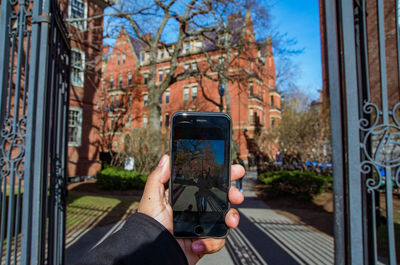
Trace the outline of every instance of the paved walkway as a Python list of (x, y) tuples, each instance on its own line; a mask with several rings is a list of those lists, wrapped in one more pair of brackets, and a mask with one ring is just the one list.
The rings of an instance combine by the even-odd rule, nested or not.
[[(253, 190), (253, 186), (257, 179), (256, 173), (250, 171), (244, 179), (244, 188), (245, 202), (238, 207), (241, 217), (239, 228), (231, 231), (227, 239), (226, 246), (219, 252), (205, 257), (198, 263), (202, 265), (236, 265), (243, 264), (248, 265), (257, 264), (280, 265), (314, 264), (318, 265), (329, 264), (333, 264), (333, 238), (326, 235), (301, 224), (296, 223), (272, 210), (262, 201), (257, 198)], [(109, 235), (118, 230), (123, 225), (123, 221), (113, 225), (99, 227), (67, 239), (67, 255), (66, 264), (73, 264), (83, 255), (93, 247)]]
[(321, 265), (334, 263), (333, 244), (333, 238), (304, 225), (296, 223), (272, 210), (262, 201), (257, 198), (253, 190), (253, 186), (257, 180), (256, 172), (249, 172), (244, 179), (244, 188), (245, 202), (238, 207), (241, 216), (239, 228), (231, 231), (227, 239), (226, 246), (219, 252), (205, 257), (197, 264), (204, 265), (213, 265), (217, 264), (232, 265), (247, 264), (245, 265), (257, 264), (280, 265), (310, 264)]

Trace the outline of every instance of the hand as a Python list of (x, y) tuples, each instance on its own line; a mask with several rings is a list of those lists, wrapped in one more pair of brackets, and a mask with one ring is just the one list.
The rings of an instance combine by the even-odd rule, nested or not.
[[(158, 166), (149, 176), (139, 205), (138, 212), (145, 214), (153, 218), (163, 225), (172, 235), (173, 233), (173, 213), (172, 208), (169, 202), (168, 190), (165, 191), (164, 184), (167, 183), (170, 177), (170, 160), (168, 155), (164, 155), (161, 159)], [(217, 252), (225, 245), (225, 239), (207, 238), (201, 239), (197, 239), (177, 239), (188, 260), (189, 264), (196, 264), (200, 258), (206, 254), (209, 254)], [(225, 216), (225, 222), (228, 227), (235, 228), (239, 225), (239, 212), (235, 209), (231, 208)], [(228, 194), (229, 200), (232, 204), (239, 204), (243, 202), (244, 198), (243, 194), (235, 187), (231, 187)], [(240, 165), (233, 165), (231, 168), (231, 180), (234, 181), (244, 176), (245, 172), (244, 168)]]

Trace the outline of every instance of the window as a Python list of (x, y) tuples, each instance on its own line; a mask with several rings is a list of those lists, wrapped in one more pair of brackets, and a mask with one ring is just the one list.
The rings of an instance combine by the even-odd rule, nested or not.
[(165, 128), (169, 128), (169, 122), (170, 116), (171, 115), (167, 114), (166, 113), (164, 122)]
[(147, 117), (143, 117), (143, 128), (146, 128), (147, 126)]
[(119, 107), (119, 95), (116, 95), (115, 99), (115, 103), (116, 107)]
[(144, 74), (144, 84), (146, 85), (148, 82), (149, 75), (147, 74), (148, 73)]
[(132, 83), (132, 74), (130, 71), (128, 74), (128, 85), (131, 85)]
[(158, 77), (160, 83), (161, 81), (162, 83), (163, 77), (163, 70), (159, 70), (158, 74), (159, 78)]
[(125, 53), (122, 57), (122, 64), (125, 64), (126, 60), (126, 56)]
[(143, 52), (141, 53), (140, 54), (140, 64), (143, 64), (145, 60), (145, 53)]
[(144, 106), (148, 106), (148, 95), (146, 94), (144, 94), (143, 97)]
[(166, 75), (165, 73), (166, 77), (167, 77), (170, 72), (170, 69), (166, 69)]
[(201, 41), (197, 41), (196, 43), (195, 41), (195, 47), (197, 51), (201, 50), (202, 46), (202, 42)]
[(192, 70), (192, 71), (197, 72), (198, 71), (197, 64), (198, 63), (193, 63), (191, 64)]
[(117, 59), (117, 65), (120, 65), (120, 56), (118, 54)]
[(197, 86), (193, 86), (192, 89), (192, 100), (195, 100), (197, 97)]
[(189, 68), (189, 64), (185, 64), (184, 67), (184, 72), (188, 72)]
[(185, 53), (189, 53), (190, 49), (190, 43), (186, 43), (185, 46)]
[(115, 125), (114, 122), (114, 118), (110, 118), (110, 129), (113, 130)]
[(85, 53), (82, 51), (74, 49), (72, 49), (71, 52), (71, 60), (72, 64), (71, 75), (71, 79), (72, 85), (77, 86), (83, 87), (84, 85), (84, 78), (85, 58)]
[(270, 96), (270, 103), (271, 107), (274, 107), (274, 96)]
[(223, 58), (219, 58), (219, 64), (220, 66), (224, 66), (225, 62), (225, 58), (221, 57)]
[(165, 103), (168, 104), (169, 104), (170, 98), (170, 92), (171, 91), (167, 90), (165, 96)]
[(132, 93), (129, 94), (128, 105), (130, 107), (132, 107), (133, 97), (132, 98)]
[(113, 77), (111, 75), (110, 79), (109, 83), (110, 81), (110, 89), (113, 89), (114, 81)]
[(161, 51), (160, 55), (161, 59), (163, 59), (165, 54), (165, 53), (164, 49), (163, 51)]
[(70, 107), (69, 112), (68, 134), (68, 144), (71, 146), (80, 146), (81, 144), (81, 139), (82, 119), (82, 109), (74, 107)]
[(254, 90), (253, 83), (250, 83), (249, 86), (249, 92), (250, 96), (253, 96), (254, 94)]
[(271, 128), (275, 128), (275, 119), (273, 118), (271, 118)]
[(186, 87), (184, 89), (184, 101), (188, 101), (189, 97), (189, 89), (190, 88)]
[(161, 94), (159, 98), (159, 104), (162, 104), (162, 99), (163, 95)]
[(249, 109), (249, 120), (250, 124), (254, 123), (254, 114), (253, 109)]
[(118, 83), (119, 88), (122, 88), (122, 84), (123, 80), (122, 76), (119, 76), (119, 85)]
[(80, 21), (78, 21), (70, 22), (73, 26), (82, 30), (85, 30), (87, 26), (87, 23), (85, 19), (87, 18), (87, 4), (81, 0), (70, 0), (69, 3), (69, 18), (72, 19), (76, 19)]

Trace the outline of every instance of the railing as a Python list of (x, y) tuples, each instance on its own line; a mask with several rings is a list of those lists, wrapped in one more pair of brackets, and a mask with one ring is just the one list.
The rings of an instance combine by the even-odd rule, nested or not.
[(0, 248), (1, 264), (63, 264), (65, 220), (65, 195), (66, 145), (68, 106), (70, 47), (65, 28), (60, 17), (57, 2), (48, 0), (29, 1), (21, 0), (6, 0), (1, 2), (0, 29), (0, 50), (2, 61), (0, 67), (0, 125), (1, 129), (0, 140), (0, 198), (1, 212)]
[(399, 148), (400, 130), (400, 98), (399, 83), (400, 79), (399, 4), (399, 0), (365, 0), (353, 1), (343, 0), (337, 1), (325, 0), (326, 31), (327, 35), (328, 63), (334, 172), (335, 212), (335, 264), (376, 264), (383, 263), (393, 265), (400, 263), (399, 252), (396, 253), (396, 241), (400, 242), (395, 233), (400, 227), (400, 220), (395, 220), (394, 214), (400, 210), (394, 208), (394, 201), (398, 199), (393, 192), (400, 187), (400, 152)]

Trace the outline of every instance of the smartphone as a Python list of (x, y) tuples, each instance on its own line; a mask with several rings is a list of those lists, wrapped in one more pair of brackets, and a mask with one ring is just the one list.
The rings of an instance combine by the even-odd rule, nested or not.
[(229, 228), (225, 225), (225, 216), (230, 207), (228, 197), (228, 193), (230, 185), (231, 141), (232, 122), (229, 115), (222, 113), (178, 112), (172, 116), (170, 141), (171, 159), (170, 200), (173, 211), (174, 233), (175, 237), (184, 238), (213, 237), (220, 238), (226, 237)]

